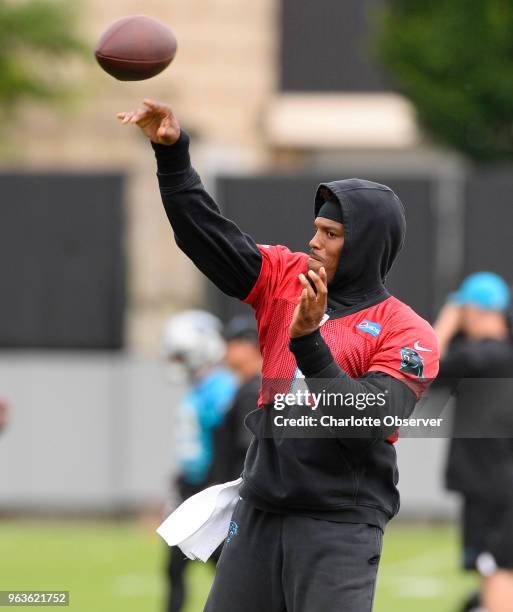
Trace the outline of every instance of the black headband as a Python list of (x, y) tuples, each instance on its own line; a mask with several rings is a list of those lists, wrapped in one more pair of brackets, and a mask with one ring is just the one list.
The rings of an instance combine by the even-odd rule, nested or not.
[(341, 205), (337, 202), (334, 202), (330, 200), (326, 200), (321, 206), (316, 216), (326, 218), (339, 223), (343, 223), (343, 217)]

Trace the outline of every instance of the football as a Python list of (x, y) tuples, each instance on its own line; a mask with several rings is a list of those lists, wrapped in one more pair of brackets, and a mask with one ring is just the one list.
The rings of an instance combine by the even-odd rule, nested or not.
[(98, 39), (95, 49), (95, 56), (100, 66), (110, 75), (121, 81), (138, 81), (152, 78), (164, 70), (174, 58), (177, 48), (177, 42), (173, 33), (166, 25), (155, 19), (147, 16), (137, 15), (124, 17), (112, 23)]

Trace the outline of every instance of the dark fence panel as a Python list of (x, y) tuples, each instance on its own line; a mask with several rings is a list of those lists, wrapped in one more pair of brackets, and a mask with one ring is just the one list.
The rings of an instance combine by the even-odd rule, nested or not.
[(118, 175), (61, 175), (45, 174), (37, 175), (14, 174), (0, 176), (0, 273), (2, 292), (0, 303), (0, 348), (65, 348), (116, 349), (123, 345), (124, 272), (122, 199), (123, 195), (123, 178)]
[[(225, 215), (233, 220), (259, 243), (268, 244), (284, 244), (292, 250), (307, 251), (307, 245), (313, 234), (313, 200), (318, 183), (334, 177), (301, 176), (220, 177), (217, 184), (217, 195)], [(397, 192), (405, 205), (408, 222), (408, 232), (404, 249), (389, 276), (388, 285), (392, 293), (409, 304), (424, 317), (429, 318), (435, 313), (433, 301), (435, 276), (432, 256), (435, 249), (436, 227), (432, 204), (433, 192), (433, 182), (427, 179), (410, 179), (366, 175), (365, 178), (387, 184)], [(224, 320), (236, 314), (249, 310), (246, 306), (224, 295), (210, 283), (208, 294), (211, 308)]]
[(373, 21), (386, 0), (281, 0), (281, 58), (280, 88), (284, 91), (350, 92), (355, 91), (369, 92), (390, 90), (392, 88), (376, 58)]
[(478, 169), (470, 175), (466, 185), (465, 257), (463, 275), (482, 270), (493, 271), (503, 276), (509, 283), (513, 285), (513, 174), (511, 169)]

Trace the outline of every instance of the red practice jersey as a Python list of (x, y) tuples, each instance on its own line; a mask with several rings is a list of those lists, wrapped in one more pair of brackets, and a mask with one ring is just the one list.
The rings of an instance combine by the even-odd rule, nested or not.
[[(402, 381), (415, 393), (418, 400), (438, 371), (439, 353), (436, 336), (430, 324), (413, 311), (408, 305), (392, 296), (377, 304), (353, 313), (327, 319), (321, 326), (320, 332), (329, 347), (338, 366), (351, 377), (357, 378), (371, 371), (380, 371)], [(278, 388), (280, 380), (284, 386), (294, 379), (297, 367), (294, 356), (288, 348), (290, 324), (302, 287), (298, 277), (300, 273), (306, 273), (308, 255), (294, 252), (283, 246), (258, 245), (262, 255), (262, 265), (259, 277), (251, 292), (244, 301), (254, 308), (257, 321), (263, 361), (262, 372), (264, 394), (260, 394), (259, 405), (270, 403), (274, 399), (268, 395), (278, 391), (287, 392), (286, 388)], [(266, 381), (277, 381), (273, 384), (266, 385)]]

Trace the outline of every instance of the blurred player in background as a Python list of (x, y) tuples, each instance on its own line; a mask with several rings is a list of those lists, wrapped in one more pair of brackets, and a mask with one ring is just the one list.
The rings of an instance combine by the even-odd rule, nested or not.
[(262, 360), (258, 340), (258, 335), (254, 319), (246, 316), (237, 316), (228, 323), (224, 330), (224, 336), (226, 343), (225, 363), (237, 377), (239, 384), (234, 400), (227, 413), (221, 425), (214, 431), (214, 452), (212, 480), (218, 483), (228, 482), (236, 479), (241, 475), (247, 450), (252, 439), (253, 435), (245, 425), (244, 421), (247, 415), (257, 408), (261, 378)]
[[(399, 510), (395, 427), (367, 427), (348, 434), (347, 428), (321, 427), (321, 439), (314, 434), (283, 436), (283, 431), (273, 431), (275, 392), (270, 380), (286, 391), (303, 375), (311, 391), (328, 389), (330, 395), (371, 398), (365, 405), (367, 419), (407, 418), (438, 369), (437, 339), (428, 323), (385, 290), (385, 279), (403, 244), (406, 228), (403, 205), (391, 188), (357, 178), (320, 185), (314, 205), (314, 226), (308, 254), (289, 251), (285, 246), (258, 245), (222, 214), (189, 162), (189, 138), (168, 106), (147, 100), (142, 110), (117, 115), (124, 124), (137, 124), (151, 141), (157, 158), (161, 196), (178, 245), (222, 291), (251, 305), (255, 312), (263, 356), (261, 406), (245, 419), (254, 434), (245, 461), (242, 487), (205, 610), (209, 612), (296, 612), (333, 611), (356, 612), (371, 611), (385, 525)], [(361, 417), (361, 410), (354, 405), (322, 405), (323, 416)], [(308, 406), (292, 405), (288, 415), (305, 415), (312, 409)], [(388, 399), (376, 405), (377, 396)]]
[(461, 493), (463, 499), (462, 518), (463, 544), (463, 560), (465, 569), (478, 570), (483, 577), (482, 597), (474, 596), (465, 604), (464, 611), (480, 609), (480, 599), (487, 612), (513, 612), (513, 439), (509, 437), (492, 437), (513, 435), (500, 428), (512, 422), (513, 398), (499, 396), (500, 391), (498, 379), (511, 379), (513, 375), (513, 347), (509, 317), (510, 292), (503, 278), (489, 272), (480, 272), (466, 278), (457, 292), (451, 295), (448, 302), (442, 309), (434, 325), (439, 341), (442, 359), (437, 384), (454, 384), (454, 379), (484, 379), (480, 388), (473, 386), (471, 392), (464, 394), (464, 380), (459, 385), (446, 475), (448, 488)]
[[(221, 322), (212, 314), (202, 311), (185, 311), (170, 318), (165, 327), (163, 341), (165, 359), (175, 365), (181, 366), (187, 375), (188, 390), (179, 407), (176, 437), (178, 472), (175, 485), (181, 502), (213, 483), (211, 474), (214, 448), (214, 432), (221, 424), (233, 400), (236, 388), (236, 379), (220, 364), (225, 355), (225, 343), (223, 339)], [(184, 609), (186, 596), (184, 573), (188, 561), (179, 548), (171, 547), (167, 570), (170, 589), (166, 610), (170, 612), (179, 612)]]

